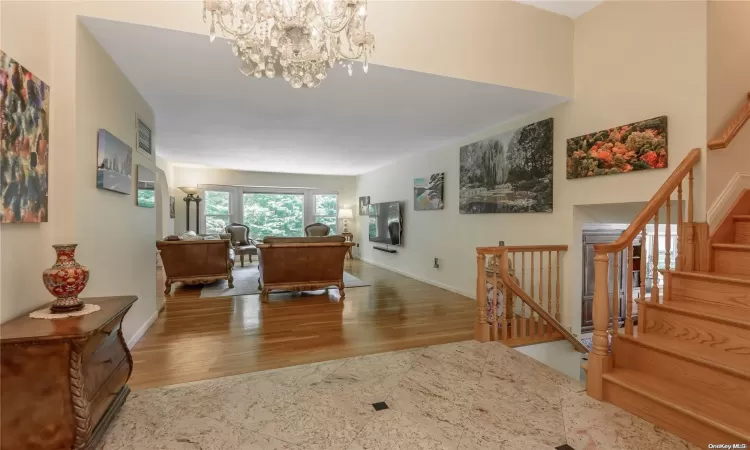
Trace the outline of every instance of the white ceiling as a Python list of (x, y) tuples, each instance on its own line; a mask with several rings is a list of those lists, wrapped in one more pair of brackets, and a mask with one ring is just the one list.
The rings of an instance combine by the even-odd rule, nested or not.
[(524, 114), (548, 108), (565, 100), (557, 96), (373, 65), (366, 76), (358, 66), (351, 78), (342, 67), (334, 67), (321, 85), (314, 89), (292, 89), (283, 79), (247, 78), (237, 70), (238, 62), (224, 41), (210, 43), (207, 36), (92, 18), (80, 18), (153, 108), (156, 115), (156, 144), (158, 154), (172, 161), (243, 170), (340, 175), (357, 175), (385, 165), (410, 153), (437, 148)]
[(603, 0), (594, 1), (588, 0), (514, 0), (522, 3), (532, 5), (532, 6), (559, 14), (567, 16), (574, 19), (582, 15), (603, 2)]

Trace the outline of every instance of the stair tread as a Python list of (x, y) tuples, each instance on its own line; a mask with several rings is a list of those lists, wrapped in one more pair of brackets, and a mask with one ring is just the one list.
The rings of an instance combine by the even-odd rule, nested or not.
[(695, 314), (704, 316), (708, 319), (713, 318), (718, 319), (724, 323), (728, 323), (750, 329), (750, 314), (739, 314), (737, 308), (718, 304), (711, 304), (693, 301), (680, 301), (678, 296), (678, 300), (673, 300), (660, 304), (650, 304), (648, 305), (680, 313)]
[(750, 215), (733, 215), (732, 218), (736, 221), (750, 221)]
[(618, 381), (622, 384), (642, 393), (648, 393), (653, 397), (679, 407), (692, 414), (703, 418), (707, 421), (732, 430), (737, 434), (750, 440), (750, 423), (747, 419), (747, 410), (723, 402), (716, 398), (710, 390), (704, 392), (697, 390), (692, 387), (684, 386), (671, 380), (664, 380), (648, 373), (629, 369), (616, 368), (613, 372), (603, 374), (605, 379)]
[(632, 336), (621, 334), (617, 337), (660, 351), (681, 356), (685, 359), (687, 359), (701, 363), (745, 379), (750, 380), (750, 371), (744, 369), (715, 359), (716, 350), (709, 347), (697, 346), (663, 336), (658, 334), (648, 333), (643, 333), (636, 336)]
[(695, 271), (691, 272), (685, 271), (676, 271), (670, 271), (673, 275), (711, 280), (740, 283), (750, 285), (750, 274), (721, 273), (717, 272), (709, 272)]
[(725, 243), (713, 243), (711, 247), (719, 249), (736, 250), (745, 250), (750, 251), (750, 244)]

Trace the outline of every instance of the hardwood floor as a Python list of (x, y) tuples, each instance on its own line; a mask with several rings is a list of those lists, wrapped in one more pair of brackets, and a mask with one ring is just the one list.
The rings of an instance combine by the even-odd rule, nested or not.
[[(476, 305), (474, 301), (462, 296), (357, 260), (347, 260), (345, 270), (368, 283), (372, 286), (346, 289), (346, 299), (340, 303), (336, 288), (325, 294), (271, 294), (269, 303), (260, 303), (258, 295), (199, 299), (200, 288), (176, 284), (165, 300), (165, 308), (155, 323), (133, 349), (134, 369), (129, 384), (135, 390), (314, 362), (450, 342), (473, 339)], [(160, 268), (157, 273), (157, 295), (163, 297), (163, 279)]]

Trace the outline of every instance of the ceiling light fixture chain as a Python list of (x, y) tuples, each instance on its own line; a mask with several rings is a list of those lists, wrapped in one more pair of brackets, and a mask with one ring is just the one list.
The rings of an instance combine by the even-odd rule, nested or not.
[(328, 68), (337, 63), (346, 66), (351, 76), (353, 62), (361, 61), (364, 73), (368, 73), (368, 60), (374, 49), (374, 35), (366, 30), (367, 0), (204, 0), (203, 20), (210, 21), (210, 41), (215, 41), (217, 26), (231, 41), (233, 54), (242, 60), (240, 71), (247, 76), (274, 78), (278, 72), (295, 88), (318, 86), (327, 75)]

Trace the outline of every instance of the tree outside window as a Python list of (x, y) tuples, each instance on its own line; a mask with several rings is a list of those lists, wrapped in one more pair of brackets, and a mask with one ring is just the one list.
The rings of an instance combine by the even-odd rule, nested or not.
[(262, 239), (267, 236), (300, 237), (304, 235), (304, 215), (303, 211), (304, 195), (300, 194), (256, 193), (244, 193), (243, 198), (243, 223), (249, 227), (251, 237), (255, 239)]
[(212, 234), (224, 233), (226, 226), (231, 223), (230, 200), (232, 195), (228, 192), (216, 191), (205, 191), (205, 233)]
[(333, 235), (337, 234), (337, 223), (338, 203), (336, 194), (320, 194), (315, 196), (315, 207), (314, 222), (322, 223), (330, 227), (330, 234)]

